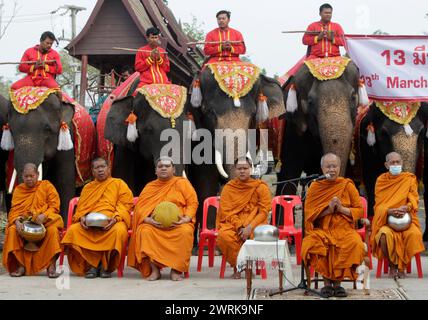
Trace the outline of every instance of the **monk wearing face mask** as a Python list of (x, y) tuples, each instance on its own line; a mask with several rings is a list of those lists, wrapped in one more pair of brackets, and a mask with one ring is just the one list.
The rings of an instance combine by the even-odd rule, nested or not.
[[(373, 253), (378, 259), (387, 258), (390, 268), (390, 276), (396, 278), (404, 277), (404, 270), (414, 255), (425, 250), (422, 237), (419, 221), (417, 216), (419, 199), (418, 192), (418, 183), (415, 175), (408, 172), (402, 172), (402, 160), (401, 155), (395, 152), (391, 152), (386, 157), (385, 167), (390, 171), (379, 176), (376, 182), (375, 191), (375, 214), (373, 220), (372, 227), (371, 242)], [(396, 231), (388, 225), (388, 216), (393, 216), (397, 218), (403, 217), (407, 213), (410, 215), (412, 220), (409, 228), (402, 231)]]

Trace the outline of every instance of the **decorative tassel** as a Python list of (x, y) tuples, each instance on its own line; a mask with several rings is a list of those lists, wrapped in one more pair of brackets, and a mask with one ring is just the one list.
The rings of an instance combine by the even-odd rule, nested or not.
[(355, 155), (353, 151), (351, 151), (349, 157), (350, 162), (351, 166), (354, 166), (355, 164)]
[(6, 151), (9, 151), (14, 149), (14, 145), (13, 138), (11, 133), (9, 124), (7, 122), (3, 127), (3, 132), (1, 142), (0, 144), (2, 149)]
[(200, 87), (200, 82), (199, 80), (195, 80), (193, 85), (191, 97), (191, 103), (193, 107), (197, 108), (201, 106), (202, 104), (202, 98), (203, 100), (202, 93)]
[(267, 97), (261, 93), (260, 93), (258, 97), (257, 109), (256, 118), (256, 122), (258, 123), (262, 123), (266, 121), (269, 117), (269, 111), (267, 103)]
[(73, 149), (73, 143), (70, 132), (69, 128), (66, 122), (62, 121), (59, 133), (59, 136), (57, 150), (60, 151), (67, 151)]
[(373, 124), (369, 124), (371, 125), (367, 126), (368, 133), (367, 138), (367, 144), (370, 146), (374, 146), (376, 142), (375, 131)]
[(196, 127), (194, 121), (193, 115), (189, 112), (186, 115), (187, 119), (190, 123), (188, 127), (186, 124), (186, 128), (187, 130), (186, 135), (187, 139), (192, 140), (197, 140), (195, 139), (194, 139), (196, 131)]
[(415, 132), (413, 130), (409, 124), (405, 124), (407, 125), (404, 125), (404, 129), (407, 136), (413, 136), (411, 135)]
[(293, 84), (292, 84), (288, 93), (288, 95), (286, 105), (286, 111), (292, 113), (293, 113), (297, 110), (298, 106), (297, 97), (296, 86)]
[(138, 137), (138, 131), (136, 126), (136, 122), (138, 118), (135, 114), (134, 112), (131, 112), (125, 122), (128, 124), (127, 133), (127, 140), (132, 143), (134, 143)]
[(365, 85), (364, 80), (360, 80), (359, 85), (358, 93), (359, 97), (359, 105), (361, 106), (365, 106), (369, 105), (369, 100)]
[(238, 108), (241, 107), (240, 97), (239, 99), (239, 97), (235, 97), (234, 100), (234, 106)]
[(280, 159), (278, 159), (278, 160), (275, 167), (275, 171), (276, 173), (280, 173), (281, 171), (282, 163)]

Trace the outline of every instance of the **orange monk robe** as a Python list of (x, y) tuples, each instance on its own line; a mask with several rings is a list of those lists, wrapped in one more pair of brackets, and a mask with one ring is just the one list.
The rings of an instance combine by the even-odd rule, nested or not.
[[(219, 210), (217, 214), (217, 227), (218, 231), (217, 244), (227, 261), (232, 267), (236, 266), (238, 254), (243, 242), (238, 235), (239, 228), (251, 225), (253, 231), (259, 224), (267, 224), (267, 219), (268, 213), (271, 207), (271, 194), (268, 186), (264, 181), (251, 179), (246, 182), (241, 182), (237, 177), (226, 184), (221, 192)], [(254, 236), (252, 232), (251, 238)]]
[[(157, 264), (160, 267), (169, 267), (181, 272), (185, 272), (189, 271), (190, 259), (193, 245), (195, 216), (198, 205), (197, 195), (191, 184), (187, 179), (180, 177), (174, 177), (167, 181), (156, 180), (147, 184), (141, 193), (135, 208), (135, 214), (132, 234), (128, 254), (128, 265), (140, 271), (143, 277), (148, 277), (151, 273), (150, 261)], [(183, 224), (167, 230), (160, 229), (142, 221), (146, 218), (150, 216), (157, 205), (164, 201), (168, 201), (176, 204), (182, 215), (192, 218), (192, 222)]]
[[(125, 249), (124, 245), (128, 237), (128, 229), (130, 226), (130, 215), (133, 205), (133, 193), (122, 179), (110, 178), (102, 182), (94, 181), (86, 185), (83, 189), (73, 219), (73, 223), (69, 228), (62, 242), (67, 250), (68, 262), (72, 271), (82, 276), (88, 270), (90, 266), (97, 267), (101, 262), (103, 270), (109, 272), (113, 272), (118, 266), (120, 261), (120, 257)], [(92, 212), (99, 212), (104, 214), (111, 218), (115, 218), (119, 221), (112, 228), (107, 231), (95, 228), (83, 229), (80, 224), (80, 218)]]
[[(346, 278), (357, 280), (356, 268), (362, 263), (365, 253), (364, 243), (355, 228), (356, 221), (363, 217), (363, 208), (359, 194), (353, 182), (349, 179), (340, 177), (333, 181), (325, 180), (312, 183), (308, 191), (305, 203), (305, 235), (302, 245), (302, 258), (306, 264), (313, 266), (316, 272), (328, 279), (336, 281), (340, 281)], [(351, 210), (352, 217), (339, 213), (334, 213), (323, 217), (316, 221), (319, 215), (328, 207), (329, 203), (335, 196), (339, 198), (343, 206)]]
[[(39, 181), (34, 188), (28, 188), (25, 184), (21, 184), (15, 188), (12, 200), (12, 207), (9, 213), (8, 220), (8, 225), (6, 229), (6, 236), (3, 251), (3, 264), (9, 272), (14, 272), (18, 267), (18, 262), (25, 267), (26, 275), (31, 275), (36, 274), (45, 269), (50, 265), (54, 256), (61, 252), (59, 231), (63, 226), (63, 221), (59, 213), (60, 201), (59, 196), (54, 186), (48, 181)], [(23, 249), (25, 242), (19, 235), (16, 229), (15, 221), (21, 216), (26, 217), (32, 215), (33, 222), (41, 212), (48, 218), (44, 224), (46, 229), (46, 233), (45, 237), (38, 245), (40, 249), (34, 253)]]
[[(383, 258), (383, 256), (379, 241), (382, 234), (386, 235), (387, 246), (390, 259), (393, 264), (398, 266), (398, 270), (404, 270), (407, 265), (415, 254), (424, 251), (424, 246), (419, 221), (417, 216), (419, 200), (418, 191), (418, 184), (415, 175), (407, 172), (404, 172), (397, 176), (394, 176), (387, 172), (378, 177), (375, 188), (375, 213), (372, 224), (371, 244), (374, 255), (379, 258)], [(391, 208), (397, 208), (406, 204), (412, 217), (412, 224), (407, 230), (399, 232), (393, 230), (387, 224), (387, 210)]]

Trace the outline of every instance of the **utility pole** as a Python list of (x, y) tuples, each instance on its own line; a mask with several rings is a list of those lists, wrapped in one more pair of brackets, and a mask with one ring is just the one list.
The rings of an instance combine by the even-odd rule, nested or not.
[[(76, 17), (79, 12), (87, 9), (85, 8), (72, 5), (64, 5), (55, 10), (50, 13), (53, 14), (62, 9), (65, 9), (66, 11), (60, 15), (64, 15), (70, 12), (71, 24), (71, 39), (64, 38), (64, 29), (62, 36), (57, 39), (61, 41), (64, 40), (70, 42), (76, 37), (77, 33), (77, 28)], [(76, 78), (79, 74), (78, 66), (73, 63), (72, 67), (73, 67), (75, 75), (73, 79), (73, 98), (77, 100), (78, 94), (78, 82)], [(85, 70), (81, 70), (81, 79), (81, 83), (85, 82), (87, 75), (82, 72)], [(84, 106), (84, 100), (82, 104)], [(82, 96), (82, 92), (80, 95)]]

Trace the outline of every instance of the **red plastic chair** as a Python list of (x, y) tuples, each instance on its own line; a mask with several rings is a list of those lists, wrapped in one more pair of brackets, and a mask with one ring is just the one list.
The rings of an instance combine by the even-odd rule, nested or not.
[[(72, 224), (72, 219), (74, 212), (79, 200), (79, 197), (75, 197), (70, 200), (69, 205), (67, 221), (67, 227), (66, 231)], [(124, 247), (124, 251), (121, 256), (120, 261), (117, 272), (119, 278), (123, 278), (123, 273), (125, 258), (127, 254), (127, 249), (126, 251), (128, 241), (126, 241)], [(64, 258), (64, 250), (62, 250), (60, 257), (59, 266), (61, 267), (63, 266)], [(132, 229), (130, 229), (129, 231), (128, 229), (128, 234), (132, 233)], [(63, 236), (64, 236), (66, 232), (67, 231), (63, 232)], [(136, 201), (134, 197), (134, 205)]]
[[(368, 212), (367, 208), (368, 206), (367, 201), (365, 197), (360, 196), (361, 201), (363, 206), (364, 212), (363, 210), (364, 214), (363, 215), (364, 219), (368, 219)], [(366, 225), (363, 225), (363, 227), (359, 229), (357, 229), (358, 234), (359, 234), (364, 242), (366, 242)], [(372, 258), (371, 247), (369, 241), (367, 242), (368, 252), (367, 252), (370, 262), (370, 270), (374, 269), (373, 268), (372, 262)]]
[(208, 246), (208, 266), (211, 268), (214, 264), (214, 255), (216, 243), (217, 233), (217, 229), (207, 229), (207, 222), (208, 210), (210, 206), (215, 207), (217, 211), (219, 207), (220, 196), (209, 197), (209, 198), (205, 199), (203, 206), (203, 212), (202, 229), (199, 235), (199, 248), (198, 255), (197, 272), (201, 272), (203, 255), (204, 248)]
[(297, 205), (301, 204), (301, 200), (299, 196), (295, 195), (281, 195), (273, 198), (272, 203), (272, 220), (271, 224), (275, 226), (277, 225), (277, 205), (280, 205), (283, 209), (283, 225), (279, 226), (279, 239), (284, 239), (288, 237), (294, 237), (295, 243), (297, 265), (301, 265), (301, 260), (302, 228), (296, 228), (294, 224), (294, 219), (293, 208)]
[[(388, 259), (384, 258), (380, 259), (378, 259), (376, 278), (381, 278), (382, 265), (383, 263), (384, 269), (384, 274), (387, 274), (389, 270), (389, 266)], [(418, 275), (418, 278), (423, 278), (423, 274), (422, 269), (420, 254), (418, 253), (414, 256), (416, 263)], [(411, 272), (411, 260), (410, 262), (407, 266), (407, 273), (410, 274)]]

